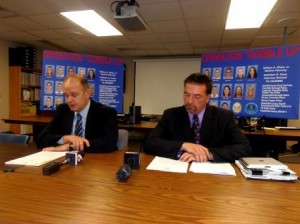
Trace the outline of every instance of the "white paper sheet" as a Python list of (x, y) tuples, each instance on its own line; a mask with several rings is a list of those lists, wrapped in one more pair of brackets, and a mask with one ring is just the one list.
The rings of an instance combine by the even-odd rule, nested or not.
[(151, 162), (146, 169), (149, 170), (155, 170), (169, 172), (183, 173), (187, 173), (188, 167), (189, 164), (186, 162), (182, 162), (178, 160), (176, 160), (160, 157), (156, 156)]
[(43, 151), (36, 153), (23, 157), (22, 157), (12, 160), (5, 162), (5, 164), (14, 165), (21, 165), (36, 166), (40, 166), (49, 162), (65, 156), (66, 152), (56, 152), (46, 151)]
[(236, 173), (234, 169), (231, 165), (230, 163), (220, 163), (206, 162), (200, 163), (202, 162), (193, 162), (191, 165), (189, 172), (190, 171), (196, 173), (205, 173), (214, 174), (225, 175), (229, 175), (236, 176)]

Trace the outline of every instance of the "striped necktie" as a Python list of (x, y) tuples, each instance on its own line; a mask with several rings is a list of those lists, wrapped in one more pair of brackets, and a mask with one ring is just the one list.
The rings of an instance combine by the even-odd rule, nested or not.
[(192, 127), (194, 131), (194, 140), (196, 144), (200, 144), (200, 124), (199, 119), (196, 113), (193, 117), (193, 122)]
[(82, 117), (79, 112), (78, 114), (77, 112), (77, 116), (76, 116), (77, 118), (75, 126), (75, 135), (83, 137), (81, 136), (83, 136), (82, 123)]

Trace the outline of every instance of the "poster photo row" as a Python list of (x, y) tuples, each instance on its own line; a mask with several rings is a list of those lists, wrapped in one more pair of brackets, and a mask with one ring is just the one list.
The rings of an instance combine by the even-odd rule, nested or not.
[(44, 54), (43, 66), (41, 84), (41, 101), (40, 110), (55, 110), (59, 104), (65, 103), (65, 99), (63, 93), (63, 81), (66, 76), (75, 74), (86, 78), (92, 91), (91, 98), (96, 101), (112, 107), (116, 109), (118, 113), (123, 113), (123, 99), (124, 65), (123, 59), (102, 57), (103, 56), (84, 55), (71, 53), (51, 51), (45, 51)]
[(300, 79), (299, 77), (300, 65), (299, 61), (300, 57), (300, 46), (294, 45), (295, 46), (274, 47), (270, 48), (243, 50), (203, 54), (201, 62), (201, 72), (210, 77), (213, 81), (213, 85), (211, 97), (209, 104), (218, 107), (231, 110), (235, 113), (236, 117), (260, 117), (275, 118), (298, 119), (299, 115), (299, 86)]

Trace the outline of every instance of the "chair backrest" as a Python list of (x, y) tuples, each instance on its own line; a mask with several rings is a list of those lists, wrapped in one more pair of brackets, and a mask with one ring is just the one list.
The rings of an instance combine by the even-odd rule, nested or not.
[(119, 129), (118, 132), (118, 137), (117, 146), (118, 150), (121, 150), (128, 146), (129, 132), (127, 130), (123, 129)]
[(0, 133), (0, 142), (13, 143), (17, 143), (28, 144), (29, 140), (30, 140), (30, 136), (28, 135), (14, 134), (4, 133)]

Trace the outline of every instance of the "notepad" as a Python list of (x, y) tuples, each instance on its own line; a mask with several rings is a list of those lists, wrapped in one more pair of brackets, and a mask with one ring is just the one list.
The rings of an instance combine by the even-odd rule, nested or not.
[(56, 152), (47, 151), (43, 151), (22, 157), (12, 160), (5, 162), (5, 164), (10, 165), (19, 165), (36, 166), (40, 166), (47, 163), (65, 156), (66, 152)]

